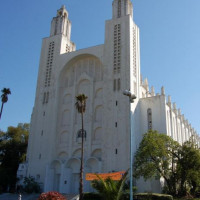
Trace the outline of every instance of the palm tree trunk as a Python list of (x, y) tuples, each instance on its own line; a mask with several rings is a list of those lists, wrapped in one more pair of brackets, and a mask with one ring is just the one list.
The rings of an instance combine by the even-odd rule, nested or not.
[(4, 103), (2, 102), (0, 114), (0, 120), (1, 118), (1, 117), (3, 109)]
[(82, 138), (80, 139), (82, 139), (81, 146), (81, 159), (80, 174), (80, 200), (83, 200), (83, 170), (84, 172), (83, 165), (84, 150), (84, 131), (83, 116), (83, 109), (81, 113), (82, 127), (82, 135), (81, 133)]

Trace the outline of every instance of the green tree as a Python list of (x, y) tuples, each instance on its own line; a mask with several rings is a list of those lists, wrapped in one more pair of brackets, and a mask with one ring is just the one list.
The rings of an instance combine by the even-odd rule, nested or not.
[(102, 198), (104, 200), (121, 200), (124, 190), (124, 186), (127, 179), (127, 176), (128, 172), (126, 172), (123, 176), (121, 180), (117, 181), (112, 180), (111, 178), (107, 178), (106, 180), (103, 180), (101, 177), (97, 175), (97, 176), (99, 180), (93, 180), (91, 184), (94, 189), (96, 189), (99, 194)]
[(174, 194), (176, 191), (177, 174), (175, 168), (175, 167), (177, 163), (178, 155), (178, 151), (180, 147), (180, 145), (171, 138), (164, 134), (161, 134), (156, 131), (154, 131), (150, 130), (149, 132), (145, 134), (135, 155), (134, 170), (134, 176), (138, 179), (141, 175), (146, 180), (152, 178), (158, 179), (161, 177), (163, 177), (165, 181), (167, 189), (169, 193)]
[(179, 151), (179, 154), (180, 156), (177, 163), (177, 173), (179, 177), (180, 183), (179, 189), (179, 193), (180, 195), (184, 195), (188, 192), (187, 190), (188, 188), (191, 189), (191, 193), (194, 194), (195, 194), (196, 191), (200, 189), (200, 151), (192, 141), (191, 140), (184, 143)]
[(16, 175), (19, 164), (20, 163), (25, 161), (27, 147), (28, 141), (29, 128), (29, 124), (20, 124), (16, 127), (8, 127), (7, 131), (5, 132), (1, 132), (0, 135), (0, 185), (3, 189), (5, 192), (9, 186), (10, 190), (11, 189), (15, 188), (15, 186), (17, 179)]
[(193, 194), (200, 191), (200, 151), (192, 140), (190, 140), (181, 145), (179, 144), (170, 137), (166, 136), (165, 134), (161, 134), (156, 131), (150, 131), (145, 134), (135, 155), (134, 170), (134, 175), (137, 179), (142, 175), (146, 181), (146, 179), (163, 177), (165, 181), (167, 192), (171, 194), (177, 194), (180, 196), (186, 195), (189, 191)]
[(83, 200), (83, 169), (84, 171), (83, 166), (84, 150), (84, 132), (85, 134), (84, 127), (83, 114), (85, 113), (86, 107), (86, 101), (88, 97), (84, 94), (78, 94), (80, 95), (76, 96), (76, 101), (75, 105), (77, 110), (81, 115), (81, 134), (82, 132), (81, 137), (81, 158), (80, 175), (80, 189), (79, 187), (80, 200)]
[(0, 91), (2, 92), (1, 99), (2, 103), (0, 113), (0, 120), (2, 115), (3, 109), (4, 104), (8, 101), (8, 95), (12, 93), (11, 92), (9, 88), (4, 88)]

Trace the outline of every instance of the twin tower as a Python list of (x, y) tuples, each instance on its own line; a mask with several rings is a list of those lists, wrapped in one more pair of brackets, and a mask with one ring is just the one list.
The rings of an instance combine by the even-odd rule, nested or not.
[[(140, 78), (140, 55), (139, 30), (133, 19), (133, 7), (130, 0), (114, 0), (112, 4), (112, 19), (105, 22), (105, 40), (104, 44), (84, 49), (76, 50), (76, 45), (70, 40), (71, 32), (71, 23), (68, 17), (68, 13), (64, 6), (57, 11), (57, 16), (53, 18), (51, 25), (50, 37), (43, 38), (38, 76), (35, 101), (31, 119), (31, 127), (28, 147), (27, 160), (28, 169), (26, 174), (33, 176), (40, 183), (44, 191), (58, 191), (62, 193), (78, 193), (81, 149), (81, 140), (80, 136), (81, 122), (81, 118), (75, 107), (75, 97), (79, 94), (85, 94), (88, 98), (86, 104), (86, 111), (84, 115), (85, 142), (84, 149), (85, 154), (84, 161), (84, 173), (105, 173), (125, 170), (129, 169), (130, 153), (130, 127), (133, 126), (133, 155), (139, 145), (143, 135), (149, 129), (153, 129), (171, 136), (176, 135), (171, 127), (175, 125), (170, 120), (173, 115), (167, 115), (167, 112), (174, 112), (166, 102), (164, 92), (160, 96), (149, 92), (147, 81), (143, 82)], [(146, 190), (155, 192), (161, 190), (159, 183), (137, 181), (138, 191)], [(122, 94), (125, 89), (129, 90), (138, 97), (131, 106), (127, 97)], [(90, 191), (92, 190), (89, 182), (85, 181), (85, 191)], [(181, 125), (185, 131), (187, 126)], [(133, 115), (130, 121), (130, 113)]]

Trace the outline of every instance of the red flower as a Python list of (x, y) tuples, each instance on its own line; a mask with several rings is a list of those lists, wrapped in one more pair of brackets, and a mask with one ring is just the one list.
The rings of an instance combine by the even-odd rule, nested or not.
[(38, 200), (67, 200), (64, 196), (57, 192), (51, 191), (52, 192), (43, 193), (39, 196)]

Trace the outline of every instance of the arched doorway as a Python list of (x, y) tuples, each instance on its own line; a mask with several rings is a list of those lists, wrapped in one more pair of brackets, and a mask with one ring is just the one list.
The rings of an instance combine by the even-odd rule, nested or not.
[(50, 168), (53, 179), (52, 182), (52, 187), (54, 188), (51, 188), (55, 191), (61, 192), (60, 191), (60, 186), (61, 170), (61, 163), (57, 160), (56, 160), (52, 162)]
[(66, 193), (70, 193), (77, 194), (79, 193), (79, 181), (80, 165), (80, 160), (76, 158), (71, 158), (66, 164), (64, 168), (64, 178), (65, 178), (67, 182), (66, 189)]
[[(93, 157), (92, 157), (88, 159), (86, 163), (86, 166), (85, 173), (99, 173), (100, 171), (100, 165), (98, 159), (97, 159)], [(94, 192), (94, 190), (91, 186), (90, 181), (85, 181), (85, 187), (86, 191), (93, 192)]]

